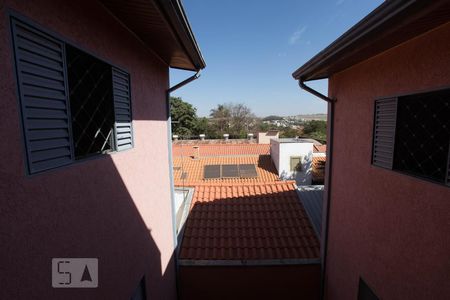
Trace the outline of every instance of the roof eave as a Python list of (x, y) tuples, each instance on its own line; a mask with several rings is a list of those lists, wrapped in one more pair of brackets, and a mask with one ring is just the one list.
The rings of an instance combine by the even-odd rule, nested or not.
[(160, 8), (164, 13), (174, 33), (177, 37), (180, 43), (192, 61), (193, 67), (192, 69), (188, 68), (182, 68), (175, 66), (170, 66), (175, 68), (196, 71), (206, 68), (206, 64), (204, 60), (199, 47), (192, 30), (183, 7), (180, 0), (156, 0)]
[[(421, 17), (431, 11), (433, 12), (438, 11), (438, 7), (444, 7), (446, 13), (448, 8), (448, 1), (442, 0), (433, 1), (433, 2), (413, 0), (404, 1), (400, 0), (386, 1), (319, 53), (295, 71), (292, 75), (295, 79), (304, 81), (322, 79), (327, 78), (333, 74), (380, 53), (401, 43), (411, 38), (413, 34), (418, 35), (435, 27), (443, 23), (448, 15), (441, 16), (433, 21), (428, 21), (427, 25), (419, 22), (418, 30), (408, 35), (395, 34), (395, 30), (404, 30), (407, 22), (421, 21), (419, 17)], [(368, 45), (376, 45), (375, 50), (370, 51)], [(367, 53), (360, 53), (363, 49)]]

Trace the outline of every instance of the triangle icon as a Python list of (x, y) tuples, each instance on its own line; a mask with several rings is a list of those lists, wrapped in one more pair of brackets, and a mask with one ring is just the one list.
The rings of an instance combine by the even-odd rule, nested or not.
[(91, 281), (92, 283), (92, 279), (88, 269), (87, 264), (85, 267), (80, 281)]

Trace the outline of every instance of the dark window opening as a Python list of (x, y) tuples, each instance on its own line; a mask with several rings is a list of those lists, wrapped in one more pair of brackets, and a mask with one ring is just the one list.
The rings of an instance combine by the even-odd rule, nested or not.
[(359, 280), (358, 295), (358, 300), (379, 300), (379, 299), (371, 289), (364, 281), (364, 280), (360, 278)]
[(95, 154), (105, 153), (114, 149), (114, 110), (111, 66), (88, 54), (66, 44), (66, 50), (70, 106), (72, 121), (72, 127), (75, 157), (77, 159), (83, 158)]
[(398, 98), (396, 130), (395, 139), (393, 169), (442, 183), (444, 183), (446, 179), (448, 163), (450, 135), (450, 90), (446, 90), (436, 92), (407, 96)]

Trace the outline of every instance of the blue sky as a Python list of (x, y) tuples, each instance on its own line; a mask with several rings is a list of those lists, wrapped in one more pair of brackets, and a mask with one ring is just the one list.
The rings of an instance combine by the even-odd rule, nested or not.
[[(171, 95), (181, 97), (196, 107), (199, 116), (208, 116), (211, 109), (222, 103), (245, 103), (257, 116), (326, 113), (326, 108), (324, 102), (301, 90), (291, 76), (292, 72), (320, 51), (384, 1), (380, 0), (373, 1), (365, 0), (318, 0), (314, 1), (302, 0), (230, 0), (222, 1), (200, 0), (184, 0), (183, 4), (207, 65), (200, 78), (176, 91)], [(171, 70), (171, 86), (190, 76), (190, 71)], [(309, 84), (323, 93), (327, 94), (327, 81), (323, 80)]]

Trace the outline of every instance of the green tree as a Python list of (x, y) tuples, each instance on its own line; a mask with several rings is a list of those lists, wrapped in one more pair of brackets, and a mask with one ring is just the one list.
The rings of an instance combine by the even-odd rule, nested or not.
[(221, 136), (222, 134), (227, 133), (228, 133), (230, 127), (231, 115), (230, 109), (229, 105), (225, 104), (221, 104), (216, 107), (217, 108), (211, 109), (210, 114), (211, 120), (213, 125), (216, 130), (217, 135)]
[(251, 109), (243, 104), (239, 103), (230, 105), (231, 123), (231, 133), (234, 137), (241, 138), (245, 138), (252, 128), (256, 124), (255, 117), (251, 111)]
[(249, 108), (243, 104), (240, 103), (236, 104), (231, 103), (227, 104), (220, 104), (215, 108), (211, 110), (210, 119), (213, 126), (216, 129), (217, 137), (221, 137), (225, 133), (230, 134), (230, 137), (237, 138), (243, 138), (256, 126), (255, 117)]
[(184, 101), (179, 97), (170, 97), (170, 104), (171, 108), (170, 112), (172, 123), (172, 132), (182, 137), (188, 138), (195, 134), (197, 125), (198, 124), (196, 112), (196, 108), (190, 104)]
[(306, 137), (312, 138), (322, 142), (326, 142), (326, 121), (318, 120), (313, 120), (306, 122), (303, 129), (303, 135)]
[(294, 128), (289, 127), (285, 127), (280, 130), (280, 138), (294, 138), (299, 136), (299, 130)]
[(195, 130), (195, 134), (197, 135), (201, 134), (205, 134), (207, 138), (215, 138), (216, 136), (216, 134), (212, 128), (210, 124), (210, 120), (209, 119), (205, 117), (200, 117), (202, 118), (197, 118), (196, 126)]

